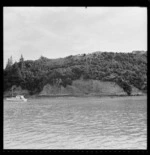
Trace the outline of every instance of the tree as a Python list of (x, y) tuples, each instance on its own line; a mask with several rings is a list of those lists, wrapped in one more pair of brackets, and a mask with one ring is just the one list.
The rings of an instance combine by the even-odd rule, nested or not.
[(25, 66), (24, 63), (24, 59), (22, 53), (21, 56), (19, 63), (20, 61), (20, 67), (21, 71), (23, 71)]
[(132, 87), (125, 81), (120, 77), (118, 77), (117, 81), (116, 81), (118, 85), (122, 88), (123, 88), (124, 91), (130, 96), (132, 91)]
[(22, 80), (22, 74), (20, 69), (18, 65), (18, 63), (15, 63), (12, 68), (12, 71), (10, 77), (11, 75), (11, 80), (13, 85), (21, 86), (20, 85), (20, 84)]
[(12, 56), (9, 58), (8, 57), (8, 62), (7, 62), (5, 70), (6, 68), (6, 70), (11, 69), (9, 68), (13, 65), (13, 61)]
[(22, 53), (20, 59), (19, 63), (20, 71), (22, 75), (22, 79), (20, 80), (24, 81), (25, 77), (25, 72), (24, 74), (25, 70), (25, 64), (24, 59)]

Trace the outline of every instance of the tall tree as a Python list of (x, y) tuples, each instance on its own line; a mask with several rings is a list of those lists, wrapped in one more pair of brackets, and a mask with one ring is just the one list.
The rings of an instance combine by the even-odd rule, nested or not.
[(20, 62), (19, 60), (20, 66), (20, 70), (22, 75), (22, 79), (20, 79), (24, 81), (25, 75), (24, 71), (25, 73), (25, 65), (23, 55), (21, 53)]
[(7, 61), (6, 68), (5, 67), (6, 71), (8, 69), (13, 65), (13, 62), (12, 55), (9, 59), (8, 57), (8, 63)]
[(24, 59), (22, 53), (21, 55), (20, 61), (21, 67), (20, 65), (22, 72), (24, 69)]

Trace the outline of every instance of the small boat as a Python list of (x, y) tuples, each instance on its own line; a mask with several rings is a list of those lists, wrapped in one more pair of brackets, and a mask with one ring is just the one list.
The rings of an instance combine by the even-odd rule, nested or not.
[(13, 97), (13, 90), (15, 87), (16, 86), (12, 86), (12, 97), (8, 98), (6, 98), (7, 101), (18, 102), (23, 102), (21, 101), (26, 102), (27, 100), (26, 97), (25, 99), (23, 95), (18, 95), (15, 97)]
[(23, 102), (21, 101), (26, 102), (27, 101), (26, 97), (25, 99), (23, 95), (18, 95), (15, 97), (6, 98), (7, 101), (18, 102)]

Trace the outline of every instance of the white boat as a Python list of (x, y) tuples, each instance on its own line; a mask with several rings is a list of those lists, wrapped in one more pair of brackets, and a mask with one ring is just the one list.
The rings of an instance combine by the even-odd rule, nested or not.
[(13, 90), (15, 87), (16, 86), (12, 86), (12, 97), (6, 98), (7, 101), (16, 102), (27, 102), (27, 101), (26, 97), (25, 99), (23, 95), (18, 95), (15, 97), (13, 97)]
[(23, 95), (18, 95), (15, 97), (6, 98), (7, 101), (18, 102), (23, 102), (21, 101), (26, 102), (27, 102), (27, 101), (26, 97), (25, 99)]

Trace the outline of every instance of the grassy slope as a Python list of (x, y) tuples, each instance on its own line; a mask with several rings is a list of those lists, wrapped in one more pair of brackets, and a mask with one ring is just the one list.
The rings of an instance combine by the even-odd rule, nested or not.
[[(72, 85), (66, 85), (68, 86), (64, 88), (63, 86), (59, 87), (55, 86), (52, 86), (48, 84), (44, 86), (43, 90), (38, 94), (41, 95), (50, 95), (54, 96), (61, 95), (59, 96), (64, 95), (81, 96), (85, 95), (94, 96), (111, 96), (115, 95), (119, 96), (122, 95), (126, 95), (126, 94), (122, 88), (115, 83), (113, 82), (109, 82), (94, 80), (85, 80), (79, 79), (81, 80), (77, 80), (73, 81)], [(26, 96), (30, 95), (28, 94), (30, 93), (26, 90), (22, 90), (21, 87), (19, 87), (14, 90), (14, 96), (18, 94), (22, 94)], [(141, 91), (134, 87), (132, 87), (132, 91), (131, 95), (136, 95), (141, 94)], [(11, 91), (8, 91), (4, 93), (5, 98), (7, 96), (11, 96)]]
[[(107, 82), (95, 80), (77, 80), (73, 81), (72, 85), (69, 85), (65, 88), (61, 86), (61, 87), (54, 86), (48, 85), (50, 84), (45, 85), (40, 95), (98, 95), (102, 96), (119, 95), (126, 95), (122, 88), (113, 82)], [(132, 94), (130, 95), (136, 95), (140, 93), (141, 93), (138, 89), (134, 88), (132, 90)]]

